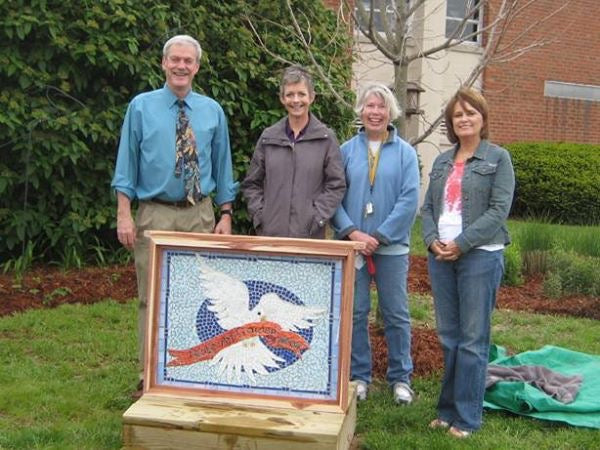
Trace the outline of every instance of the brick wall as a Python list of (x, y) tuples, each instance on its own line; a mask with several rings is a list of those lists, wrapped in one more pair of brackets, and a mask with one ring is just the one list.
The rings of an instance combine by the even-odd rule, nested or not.
[[(543, 37), (555, 39), (548, 45), (528, 52), (516, 60), (488, 67), (485, 71), (483, 86), (485, 95), (490, 105), (490, 124), (491, 138), (498, 143), (507, 143), (517, 141), (564, 141), (584, 143), (600, 143), (600, 102), (544, 97), (544, 81), (554, 81), (600, 86), (600, 0), (574, 0), (556, 16), (536, 29), (522, 44)], [(504, 42), (508, 42), (522, 30), (564, 4), (564, 0), (537, 0), (522, 19), (516, 22)], [(500, 0), (494, 0), (490, 8), (499, 6)]]
[(325, 5), (327, 7), (335, 10), (339, 8), (341, 1), (342, 0), (323, 0), (323, 2)]

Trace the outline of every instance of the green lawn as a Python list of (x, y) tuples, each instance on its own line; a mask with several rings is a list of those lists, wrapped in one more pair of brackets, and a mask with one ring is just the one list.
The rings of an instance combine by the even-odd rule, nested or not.
[[(0, 319), (0, 390), (0, 449), (116, 449), (121, 447), (121, 416), (131, 403), (130, 395), (136, 384), (135, 326), (136, 302), (124, 304), (108, 301), (88, 306), (68, 305), (56, 309), (36, 310)], [(418, 394), (417, 402), (408, 407), (396, 407), (386, 386), (376, 382), (368, 400), (359, 405), (357, 432), (363, 447), (373, 449), (428, 448), (521, 448), (553, 449), (598, 448), (598, 431), (564, 426), (496, 412), (486, 413), (483, 430), (465, 442), (453, 440), (441, 432), (428, 430), (427, 424), (435, 415), (435, 403), (439, 387), (439, 373), (430, 377), (414, 379), (414, 387)], [(600, 354), (600, 328), (597, 321), (503, 311), (498, 311), (494, 319), (494, 342), (518, 352), (539, 348), (546, 343), (589, 353)], [(410, 299), (416, 326), (432, 326), (431, 298), (427, 296), (415, 296)]]
[(136, 342), (134, 328), (136, 313), (135, 303), (119, 304), (111, 301), (89, 305), (68, 305), (54, 309), (34, 310), (14, 316), (0, 319), (0, 335), (2, 339), (0, 350), (0, 449), (98, 449), (121, 448), (121, 416), (131, 403), (130, 394), (136, 383)]

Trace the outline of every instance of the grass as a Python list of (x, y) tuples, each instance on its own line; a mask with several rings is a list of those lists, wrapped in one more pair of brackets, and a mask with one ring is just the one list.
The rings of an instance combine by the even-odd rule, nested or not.
[(422, 232), (422, 221), (420, 217), (417, 217), (414, 224), (411, 232), (410, 247), (410, 251), (411, 255), (422, 256), (427, 256), (427, 250), (423, 241)]
[[(122, 415), (131, 403), (129, 396), (136, 383), (135, 327), (136, 303), (120, 304), (110, 301), (87, 306), (67, 305), (54, 309), (36, 310), (0, 319), (0, 335), (4, 344), (0, 347), (0, 449), (116, 449), (121, 447)], [(592, 448), (597, 445), (598, 431), (563, 426), (497, 412), (486, 413), (483, 429), (466, 442), (451, 440), (442, 432), (429, 430), (426, 425), (435, 415), (435, 407), (439, 386), (439, 373), (426, 378), (416, 378), (413, 384), (419, 398), (412, 406), (400, 408), (393, 404), (391, 394), (383, 382), (375, 383), (368, 400), (359, 406), (357, 430), (362, 447), (369, 449), (424, 448), (514, 448), (518, 438), (519, 448), (555, 449)], [(536, 349), (546, 344), (556, 345), (592, 354), (600, 354), (600, 326), (592, 320), (558, 317), (510, 311), (497, 311), (494, 316), (493, 330), (494, 342), (517, 352)], [(428, 295), (417, 295), (410, 300), (414, 326), (433, 326), (432, 300)]]
[(386, 450), (393, 449), (563, 449), (580, 449), (597, 448), (598, 430), (568, 427), (498, 412), (484, 412), (484, 427), (465, 442), (450, 438), (442, 431), (428, 429), (427, 424), (435, 418), (435, 408), (439, 387), (439, 379), (435, 377), (421, 379), (414, 379), (413, 386), (418, 394), (418, 400), (409, 407), (399, 407), (395, 405), (386, 386), (378, 385), (367, 401), (360, 404), (358, 411), (357, 433), (360, 434), (361, 448)]
[[(521, 263), (521, 272), (527, 275), (544, 274), (544, 290), (547, 295), (557, 298), (568, 294), (580, 294), (596, 296), (600, 294), (600, 283), (597, 276), (600, 265), (600, 226), (577, 226), (561, 225), (539, 222), (527, 222), (510, 220), (508, 224), (512, 239), (516, 245), (510, 246), (505, 253), (505, 261), (513, 263), (505, 266), (511, 270), (513, 284), (518, 284), (519, 272), (518, 259)], [(512, 255), (512, 260), (506, 257)], [(513, 251), (518, 248), (518, 252)]]
[(96, 449), (121, 448), (121, 416), (131, 402), (129, 395), (135, 385), (136, 374), (135, 303), (119, 304), (112, 302), (103, 302), (88, 306), (68, 305), (55, 309), (33, 310), (17, 315), (0, 319), (0, 334), (3, 343), (0, 347), (0, 449)]
[[(541, 222), (509, 220), (508, 225), (512, 243), (505, 251), (505, 273), (502, 284), (509, 285), (518, 285), (522, 283), (522, 275), (546, 274), (544, 288), (548, 296), (558, 297), (570, 294), (598, 295), (600, 288), (597, 273), (600, 266), (600, 226), (581, 226), (561, 225)], [(427, 254), (422, 238), (422, 219), (418, 217), (413, 227), (410, 244), (411, 254), (423, 256)]]
[[(116, 449), (121, 447), (122, 415), (132, 402), (130, 396), (137, 382), (136, 359), (136, 302), (121, 304), (110, 301), (87, 305), (65, 305), (55, 309), (33, 310), (0, 320), (0, 449)], [(424, 378), (415, 378), (412, 383), (419, 398), (411, 407), (399, 407), (393, 404), (391, 393), (383, 382), (375, 382), (368, 400), (359, 404), (357, 430), (361, 446), (368, 449), (460, 449), (464, 448), (507, 449), (515, 448), (560, 449), (598, 448), (598, 431), (565, 426), (497, 412), (486, 412), (482, 430), (467, 441), (452, 440), (440, 431), (429, 430), (426, 424), (435, 417), (435, 405), (439, 391), (440, 373)], [(586, 353), (600, 354), (600, 328), (595, 320), (559, 317), (512, 311), (496, 311), (493, 321), (493, 342), (516, 352), (538, 349), (544, 345), (555, 345)], [(413, 326), (435, 326), (431, 297), (427, 295), (411, 295), (410, 304)], [(509, 227), (514, 235), (533, 241), (537, 237), (534, 228), (510, 220)], [(421, 236), (421, 223), (418, 218), (412, 233), (411, 254), (426, 255)], [(540, 233), (546, 240), (569, 234), (544, 225)], [(577, 227), (584, 236), (589, 228), (598, 231), (598, 227)], [(569, 243), (581, 239), (568, 237)]]
[[(521, 252), (540, 251), (547, 251), (559, 246), (562, 250), (571, 250), (581, 255), (600, 257), (600, 226), (582, 226), (562, 225), (540, 222), (509, 220), (508, 227), (512, 242), (518, 243)], [(418, 216), (412, 229), (410, 246), (412, 255), (426, 256), (427, 252), (422, 239), (422, 220)]]
[(512, 240), (519, 243), (522, 252), (527, 252), (539, 250), (544, 251), (559, 247), (563, 250), (572, 250), (581, 255), (596, 257), (600, 257), (600, 226), (582, 226), (562, 225), (539, 222), (526, 221), (508, 220), (508, 227)]
[[(597, 448), (598, 431), (571, 427), (549, 422), (516, 416), (501, 412), (485, 412), (482, 431), (475, 434), (467, 441), (457, 441), (449, 438), (440, 430), (431, 430), (426, 426), (435, 416), (435, 407), (439, 391), (440, 373), (426, 378), (413, 379), (413, 386), (418, 395), (417, 401), (409, 407), (396, 407), (386, 384), (380, 381), (373, 384), (368, 400), (359, 404), (357, 432), (360, 436), (361, 446), (368, 449), (451, 449), (476, 448), (495, 449), (531, 448), (544, 449), (570, 449)], [(550, 316), (530, 313), (500, 310), (494, 313), (493, 324), (493, 341), (517, 353), (540, 348), (544, 345), (553, 345), (593, 354), (600, 354), (600, 328), (595, 320)], [(410, 295), (410, 306), (413, 326), (434, 326), (434, 317), (431, 297), (424, 295)]]

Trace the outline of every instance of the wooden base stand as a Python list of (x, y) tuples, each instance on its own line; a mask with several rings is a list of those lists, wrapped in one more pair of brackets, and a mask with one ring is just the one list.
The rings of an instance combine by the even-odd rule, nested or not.
[(177, 398), (146, 394), (126, 411), (123, 416), (123, 448), (128, 449), (245, 449), (249, 448), (261, 450), (343, 450), (349, 448), (353, 437), (356, 423), (356, 387), (351, 383), (348, 393), (349, 403), (346, 413), (321, 412), (292, 409), (244, 406), (221, 403), (209, 403), (198, 400)]

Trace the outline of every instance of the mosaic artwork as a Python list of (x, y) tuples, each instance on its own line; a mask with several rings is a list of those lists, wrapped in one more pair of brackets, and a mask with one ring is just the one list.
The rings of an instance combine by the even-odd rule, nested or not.
[(157, 385), (204, 389), (229, 393), (247, 393), (328, 401), (336, 398), (338, 385), (340, 317), (342, 262), (335, 258), (290, 255), (278, 256), (173, 250), (163, 250), (160, 291), (156, 375)]

